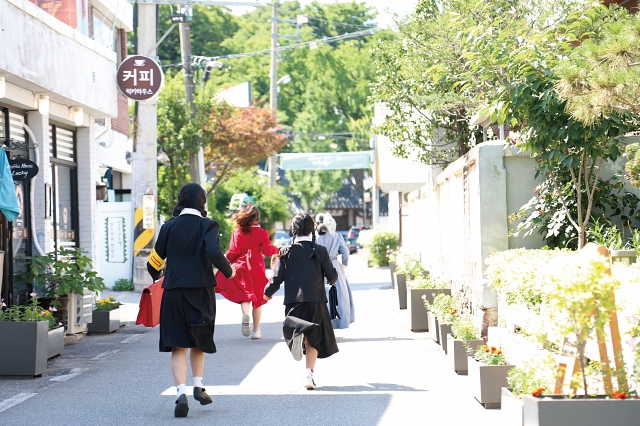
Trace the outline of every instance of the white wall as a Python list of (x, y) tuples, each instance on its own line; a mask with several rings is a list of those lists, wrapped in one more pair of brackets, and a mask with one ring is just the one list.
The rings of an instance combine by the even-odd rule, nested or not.
[[(105, 283), (109, 288), (113, 287), (116, 280), (122, 278), (131, 279), (132, 269), (131, 259), (132, 255), (133, 233), (131, 222), (132, 217), (131, 212), (132, 206), (132, 202), (98, 202), (97, 211), (96, 230), (95, 234), (99, 264), (98, 274), (104, 279)], [(124, 255), (125, 261), (122, 263), (119, 253), (109, 259), (107, 257), (107, 218), (124, 218), (124, 244), (125, 248)]]

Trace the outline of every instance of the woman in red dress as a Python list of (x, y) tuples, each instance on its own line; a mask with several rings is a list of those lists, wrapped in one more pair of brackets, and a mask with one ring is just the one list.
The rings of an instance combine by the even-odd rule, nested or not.
[[(216, 273), (217, 291), (230, 301), (240, 304), (243, 313), (241, 330), (243, 335), (255, 339), (261, 339), (260, 323), (262, 306), (266, 301), (263, 297), (264, 289), (268, 281), (265, 271), (263, 256), (272, 256), (278, 254), (279, 248), (272, 244), (267, 231), (260, 227), (260, 213), (258, 208), (250, 203), (245, 205), (233, 216), (236, 226), (231, 238), (229, 250), (225, 253), (227, 258), (237, 271), (234, 278), (227, 278), (220, 272)], [(253, 331), (250, 327), (250, 313), (251, 302), (253, 306)]]

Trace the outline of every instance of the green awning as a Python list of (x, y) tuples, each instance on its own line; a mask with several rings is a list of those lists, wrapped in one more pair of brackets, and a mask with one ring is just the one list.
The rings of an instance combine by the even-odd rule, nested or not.
[(281, 168), (285, 170), (326, 170), (349, 169), (369, 169), (371, 166), (371, 155), (370, 151), (364, 151), (362, 152), (348, 152), (326, 153), (289, 153), (279, 154)]

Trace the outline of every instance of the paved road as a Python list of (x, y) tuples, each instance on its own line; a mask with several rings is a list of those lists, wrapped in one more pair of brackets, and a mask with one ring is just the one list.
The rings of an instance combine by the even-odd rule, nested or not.
[[(281, 323), (284, 316), (281, 290), (265, 308), (262, 340), (250, 340), (240, 335), (240, 307), (225, 300), (219, 300), (216, 333), (217, 354), (207, 356), (204, 381), (207, 391), (213, 398), (214, 404), (201, 406), (191, 398), (189, 417), (180, 419), (173, 418), (175, 394), (169, 363), (169, 354), (157, 352), (158, 331), (129, 323), (114, 334), (89, 336), (66, 346), (62, 356), (49, 361), (47, 373), (38, 379), (0, 379), (0, 425), (27, 425), (47, 423), (77, 425), (159, 425), (179, 423), (229, 425), (305, 425), (309, 424), (354, 425), (433, 425), (445, 422), (449, 425), (504, 425), (499, 410), (484, 410), (471, 396), (467, 377), (457, 375), (450, 369), (440, 348), (424, 334), (410, 332), (408, 313), (398, 309), (396, 292), (390, 288), (388, 269), (367, 269), (356, 254), (347, 270), (356, 306), (356, 321), (349, 330), (336, 330), (340, 352), (329, 359), (318, 361), (315, 374), (318, 390), (308, 391), (301, 386), (304, 364), (293, 360), (282, 338)], [(105, 293), (133, 303), (128, 314), (133, 318), (139, 294)]]

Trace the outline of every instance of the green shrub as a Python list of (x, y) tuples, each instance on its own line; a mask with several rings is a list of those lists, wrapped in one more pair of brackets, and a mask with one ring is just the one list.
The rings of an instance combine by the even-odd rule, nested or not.
[(425, 277), (419, 277), (413, 280), (412, 288), (421, 289), (446, 289), (450, 288), (449, 283), (439, 280), (435, 279), (429, 275)]
[(133, 282), (127, 279), (123, 278), (116, 280), (115, 285), (114, 283), (113, 290), (116, 291), (132, 291), (134, 290), (134, 286)]
[(464, 317), (460, 316), (452, 325), (452, 334), (455, 339), (460, 340), (466, 341), (471, 340), (475, 340), (479, 339), (476, 327), (473, 323), (468, 317)]
[(444, 294), (438, 294), (434, 299), (432, 305), (426, 300), (424, 301), (426, 309), (434, 314), (440, 322), (449, 324), (455, 322), (457, 318), (456, 315), (458, 311), (458, 305), (456, 300), (452, 296)]
[(385, 231), (378, 231), (373, 234), (369, 242), (365, 245), (368, 255), (368, 259), (376, 266), (388, 266), (389, 261), (388, 256), (388, 250), (396, 250), (398, 247), (398, 235), (394, 233)]
[(428, 275), (428, 271), (424, 267), (421, 262), (412, 255), (401, 251), (396, 256), (396, 273), (405, 275), (407, 281), (415, 281)]

